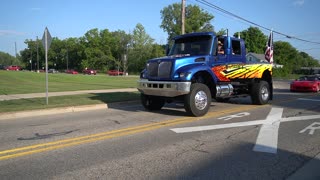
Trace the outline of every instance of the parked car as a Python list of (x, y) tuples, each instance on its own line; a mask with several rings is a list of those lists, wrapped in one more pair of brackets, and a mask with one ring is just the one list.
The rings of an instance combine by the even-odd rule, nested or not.
[(55, 69), (50, 69), (49, 68), (48, 73), (57, 73), (59, 72)]
[(290, 91), (295, 92), (295, 91), (306, 92), (319, 92), (320, 90), (320, 77), (316, 75), (311, 75), (309, 76), (303, 76), (298, 79), (294, 80), (296, 81), (291, 82), (290, 87)]
[(6, 67), (4, 65), (0, 64), (0, 70), (5, 70)]
[(19, 66), (11, 65), (13, 66), (8, 66), (7, 65), (6, 70), (17, 71), (21, 70), (22, 68)]
[(123, 75), (124, 73), (122, 71), (114, 70), (110, 70), (106, 73), (111, 76)]
[(74, 70), (70, 69), (72, 70), (66, 70), (65, 72), (69, 74), (78, 74), (78, 72)]
[(92, 75), (90, 74), (96, 75), (96, 70), (90, 69), (84, 69), (83, 72), (84, 76), (85, 74)]

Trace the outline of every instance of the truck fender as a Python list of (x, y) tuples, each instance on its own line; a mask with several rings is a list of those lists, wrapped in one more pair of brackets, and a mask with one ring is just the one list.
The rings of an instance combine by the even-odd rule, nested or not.
[(180, 80), (185, 81), (191, 81), (195, 74), (200, 73), (198, 72), (203, 72), (207, 73), (211, 76), (214, 83), (215, 84), (217, 83), (218, 79), (217, 77), (209, 67), (205, 64), (200, 64), (196, 63), (198, 64), (190, 64), (182, 67), (176, 70), (176, 74), (175, 75), (179, 76), (179, 73), (184, 72), (188, 72), (189, 74), (189, 75), (183, 78), (180, 78)]

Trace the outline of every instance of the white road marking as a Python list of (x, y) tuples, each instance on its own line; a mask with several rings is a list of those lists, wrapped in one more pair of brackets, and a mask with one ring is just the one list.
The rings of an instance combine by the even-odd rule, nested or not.
[(237, 127), (250, 126), (256, 125), (260, 125), (264, 123), (266, 121), (264, 120), (259, 120), (255, 121), (251, 121), (235, 123), (222, 124), (218, 125), (200, 126), (191, 127), (177, 128), (169, 129), (177, 133), (183, 133), (194, 132), (203, 131), (212, 130), (221, 129)]
[[(257, 140), (260, 146), (260, 150), (265, 150), (261, 152), (276, 153), (278, 138), (278, 131), (280, 123), (281, 122), (285, 122), (305, 120), (320, 119), (320, 115), (315, 115), (295, 117), (283, 118), (281, 118), (283, 110), (282, 108), (272, 108), (269, 114), (265, 120), (259, 120), (243, 122), (222, 124), (217, 125), (199, 126), (191, 127), (177, 128), (169, 129), (177, 133), (181, 133), (196, 132), (202, 131), (222, 129), (229, 128), (249, 126), (258, 125), (263, 125), (260, 130), (259, 135), (261, 136), (260, 140)], [(264, 144), (269, 147), (266, 147), (262, 148), (263, 144)], [(258, 145), (256, 148), (256, 150), (259, 150)], [(270, 138), (266, 137), (270, 134)], [(258, 137), (257, 139), (259, 139), (259, 136)]]
[(311, 130), (309, 132), (310, 135), (313, 135), (315, 131), (315, 130), (320, 129), (320, 122), (315, 122), (313, 123), (304, 129), (299, 132), (299, 133), (303, 133), (307, 131), (307, 130)]
[(283, 108), (272, 108), (267, 118), (260, 129), (256, 142), (255, 147), (254, 145), (253, 151), (260, 152), (272, 153), (276, 154), (277, 152), (278, 136), (278, 132), (283, 111)]
[(248, 112), (244, 112), (240, 113), (232, 115), (221, 117), (217, 119), (222, 119), (226, 121), (234, 118), (245, 117), (243, 116), (248, 116), (251, 114)]
[(320, 101), (319, 99), (312, 99), (302, 98), (298, 98), (298, 100), (312, 101)]

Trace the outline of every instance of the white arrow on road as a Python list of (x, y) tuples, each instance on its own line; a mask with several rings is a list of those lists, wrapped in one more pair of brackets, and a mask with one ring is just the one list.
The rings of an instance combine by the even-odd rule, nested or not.
[(243, 122), (235, 123), (221, 124), (217, 125), (199, 126), (192, 127), (176, 128), (170, 129), (177, 133), (183, 133), (203, 131), (211, 130), (222, 129), (247, 126), (262, 125), (257, 140), (257, 142), (253, 150), (256, 151), (271, 153), (277, 153), (278, 131), (281, 122), (297, 121), (304, 120), (320, 119), (320, 115), (315, 115), (295, 117), (283, 118), (282, 117), (283, 108), (272, 108), (269, 114), (265, 120), (259, 120)]

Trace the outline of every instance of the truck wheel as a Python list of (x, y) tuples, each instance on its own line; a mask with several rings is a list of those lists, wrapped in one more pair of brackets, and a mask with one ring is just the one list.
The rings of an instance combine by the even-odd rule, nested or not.
[(154, 96), (150, 96), (143, 94), (141, 94), (141, 102), (145, 109), (150, 110), (148, 111), (159, 110), (164, 106), (165, 102), (165, 99), (160, 97)]
[(187, 113), (194, 116), (201, 116), (205, 115), (208, 111), (210, 107), (211, 101), (211, 94), (209, 89), (205, 84), (199, 83), (195, 83), (191, 85), (191, 89), (189, 94), (185, 95), (184, 106)]
[(265, 81), (261, 81), (258, 83), (254, 83), (251, 90), (251, 95), (252, 103), (258, 105), (260, 105), (267, 104), (270, 98), (270, 91), (269, 84)]

